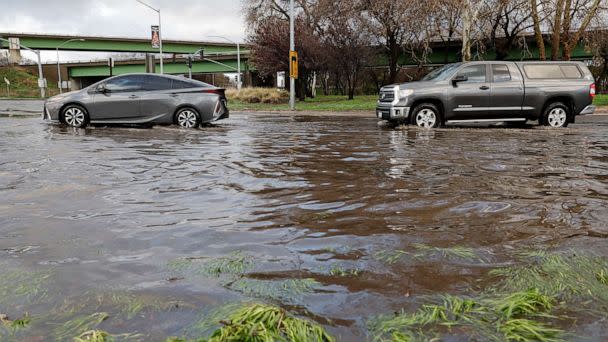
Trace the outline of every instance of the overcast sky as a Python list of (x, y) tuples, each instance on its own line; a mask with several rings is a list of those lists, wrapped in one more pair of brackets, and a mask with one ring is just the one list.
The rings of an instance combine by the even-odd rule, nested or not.
[[(1, 0), (0, 32), (18, 32), (52, 34), (107, 36), (150, 38), (150, 25), (157, 25), (157, 14), (134, 0)], [(163, 39), (182, 40), (222, 40), (208, 37), (214, 35), (221, 35), (234, 40), (242, 41), (245, 37), (245, 27), (241, 10), (241, 0), (143, 0), (154, 7), (161, 7), (162, 19), (162, 31)], [(61, 59), (80, 59), (97, 55), (63, 52)], [(44, 52), (44, 60), (55, 60), (54, 53)]]

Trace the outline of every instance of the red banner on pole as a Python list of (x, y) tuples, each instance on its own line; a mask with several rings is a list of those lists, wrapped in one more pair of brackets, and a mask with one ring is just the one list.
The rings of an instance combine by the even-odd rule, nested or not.
[(152, 48), (157, 49), (161, 48), (160, 47), (160, 41), (159, 30), (159, 26), (151, 26), (151, 42)]

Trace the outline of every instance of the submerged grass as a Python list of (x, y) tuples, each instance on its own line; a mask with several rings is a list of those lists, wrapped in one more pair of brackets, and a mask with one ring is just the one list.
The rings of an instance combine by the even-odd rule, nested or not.
[(236, 281), (229, 286), (230, 289), (240, 292), (248, 296), (262, 298), (285, 301), (290, 301), (299, 299), (304, 295), (314, 292), (314, 289), (322, 285), (314, 279), (309, 278), (305, 279), (268, 280), (248, 279), (244, 278)]
[(354, 268), (345, 268), (338, 264), (335, 264), (330, 268), (329, 273), (330, 275), (338, 277), (356, 277), (360, 275), (361, 271), (360, 269)]
[[(491, 275), (499, 278), (498, 283), (475, 297), (463, 297), (445, 296), (433, 299), (413, 313), (403, 312), (393, 315), (374, 318), (369, 323), (370, 332), (376, 341), (408, 341), (427, 340), (440, 337), (446, 334), (464, 334), (480, 340), (497, 341), (544, 341), (549, 342), (562, 341), (570, 335), (554, 326), (560, 321), (568, 318), (555, 313), (582, 312), (607, 316), (605, 309), (608, 305), (608, 263), (605, 258), (578, 255), (571, 253), (551, 253), (544, 251), (519, 253), (520, 264), (491, 271)], [(602, 309), (596, 310), (597, 305)]]
[(48, 285), (53, 273), (46, 271), (29, 271), (10, 269), (4, 268), (0, 280), (0, 304), (8, 306), (17, 302), (24, 303), (37, 303), (47, 299), (48, 289)]
[(170, 261), (168, 265), (169, 269), (186, 275), (190, 274), (220, 277), (238, 277), (242, 275), (253, 268), (254, 264), (253, 259), (250, 255), (245, 255), (240, 250), (225, 257), (213, 258), (202, 258), (192, 257), (180, 258)]
[(273, 341), (304, 342), (333, 342), (336, 340), (330, 335), (319, 325), (310, 321), (293, 317), (287, 314), (287, 312), (277, 307), (260, 304), (253, 304), (246, 306), (230, 315), (228, 319), (222, 322), (224, 326), (214, 332), (207, 342), (244, 341), (242, 342)]
[(387, 264), (393, 264), (407, 258), (416, 260), (420, 260), (438, 258), (463, 262), (476, 262), (485, 263), (486, 261), (482, 256), (478, 255), (475, 249), (462, 246), (454, 246), (445, 248), (426, 245), (427, 244), (412, 244), (413, 249), (412, 251), (396, 250), (382, 250), (375, 254), (376, 259)]
[(75, 336), (80, 336), (88, 331), (94, 330), (96, 327), (109, 318), (108, 314), (104, 312), (98, 312), (88, 315), (80, 315), (64, 323), (59, 325), (53, 329), (54, 340), (63, 341), (69, 340)]
[(115, 340), (111, 335), (104, 331), (100, 330), (90, 330), (92, 331), (88, 331), (73, 339), (74, 342), (112, 342)]
[(577, 255), (573, 253), (561, 254), (550, 254), (532, 256), (526, 255), (521, 256), (521, 261), (525, 263), (525, 267), (521, 265), (501, 268), (491, 271), (490, 274), (499, 278), (501, 282), (494, 288), (494, 292), (505, 292), (514, 291), (518, 289), (535, 287), (547, 295), (556, 297), (561, 301), (575, 302), (592, 300), (604, 306), (608, 305), (608, 283), (606, 278), (608, 267), (607, 259), (594, 256)]
[(429, 333), (440, 335), (447, 333), (460, 332), (482, 340), (495, 341), (562, 341), (564, 332), (558, 329), (552, 328), (541, 321), (548, 318), (554, 299), (539, 293), (537, 289), (532, 289), (527, 291), (513, 293), (506, 297), (468, 298), (449, 296), (443, 296), (440, 302), (433, 304), (425, 304), (415, 312), (411, 314), (403, 312), (391, 317), (380, 317), (370, 322), (370, 329), (376, 341), (401, 340), (423, 340), (428, 338)]

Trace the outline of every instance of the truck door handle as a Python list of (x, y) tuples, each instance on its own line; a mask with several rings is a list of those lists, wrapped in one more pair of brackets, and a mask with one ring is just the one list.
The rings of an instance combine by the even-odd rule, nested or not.
[(483, 90), (488, 90), (491, 89), (487, 86), (482, 86), (478, 89)]

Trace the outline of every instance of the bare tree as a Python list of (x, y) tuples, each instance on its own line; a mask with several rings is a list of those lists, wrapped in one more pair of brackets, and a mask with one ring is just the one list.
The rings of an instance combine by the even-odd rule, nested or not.
[(462, 25), (461, 34), (462, 44), (462, 48), (461, 52), (463, 61), (469, 61), (472, 59), (471, 50), (473, 43), (474, 38), (473, 34), (474, 24), (478, 20), (480, 12), (484, 3), (484, 0), (462, 0)]
[(330, 58), (330, 65), (334, 68), (336, 76), (344, 82), (344, 87), (349, 99), (353, 99), (355, 94), (355, 90), (359, 84), (363, 68), (368, 65), (372, 43), (371, 36), (358, 13), (359, 8), (355, 7), (351, 1), (345, 0), (321, 0), (320, 5), (327, 18), (323, 24), (325, 29), (324, 42), (327, 49), (327, 53)]
[(495, 0), (486, 2), (482, 10), (482, 21), (487, 27), (484, 31), (488, 36), (490, 47), (496, 54), (496, 60), (503, 60), (507, 58), (513, 49), (519, 37), (528, 30), (533, 27), (532, 16), (529, 10), (529, 0)]
[(539, 15), (538, 6), (537, 0), (530, 0), (530, 6), (531, 14), (533, 21), (534, 33), (536, 42), (539, 52), (539, 56), (540, 60), (546, 60), (546, 52), (543, 35), (541, 29), (541, 19)]
[(427, 12), (430, 18), (434, 31), (431, 36), (434, 38), (438, 38), (443, 43), (444, 55), (444, 63), (449, 63), (449, 58), (451, 43), (455, 40), (455, 36), (459, 33), (459, 28), (462, 22), (462, 9), (460, 5), (461, 0), (439, 0), (426, 3), (432, 6), (428, 8)]
[(362, 12), (368, 15), (367, 24), (373, 36), (384, 48), (388, 57), (389, 77), (389, 83), (394, 83), (397, 79), (399, 60), (403, 52), (403, 47), (415, 33), (423, 29), (423, 28), (416, 24), (420, 23), (420, 18), (426, 18), (424, 2), (411, 1), (375, 0), (362, 0)]

